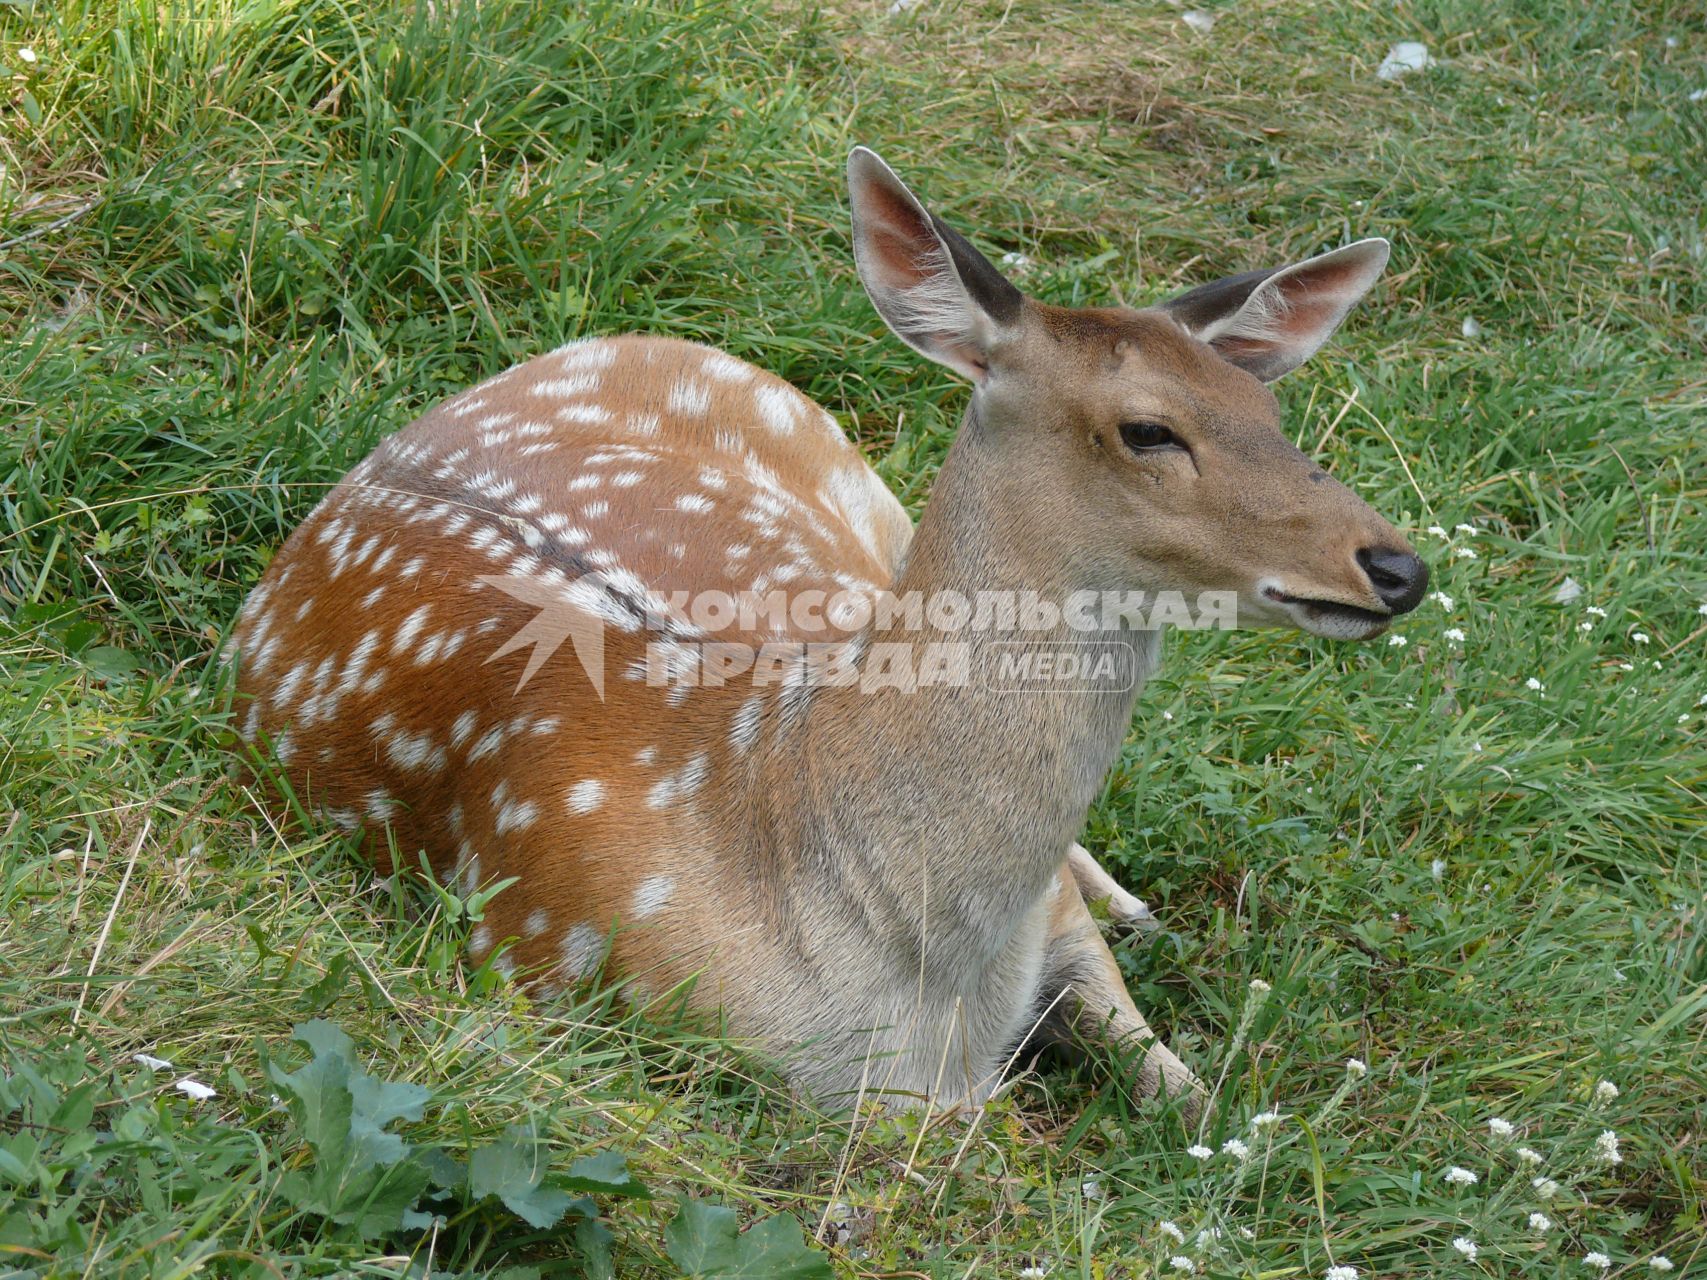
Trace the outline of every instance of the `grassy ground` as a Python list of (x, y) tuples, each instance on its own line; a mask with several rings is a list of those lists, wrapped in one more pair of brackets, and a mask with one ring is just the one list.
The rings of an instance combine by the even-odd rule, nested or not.
[[(804, 16), (731, 3), (341, 5), (332, 0), (74, 0), (0, 7), (0, 1205), (0, 1266), (61, 1276), (475, 1273), (813, 1275), (790, 1224), (821, 1240), (838, 1275), (934, 1277), (1183, 1273), (1262, 1277), (1496, 1275), (1646, 1275), (1651, 1254), (1707, 1274), (1707, 914), (1704, 904), (1707, 288), (1706, 22), (1696, 2), (1238, 0), (1201, 36), (1156, 2), (841, 4)], [(1048, 301), (1149, 300), (1181, 285), (1381, 233), (1397, 246), (1390, 276), (1323, 358), (1281, 386), (1297, 437), (1429, 549), (1440, 590), (1388, 644), (1352, 649), (1298, 637), (1189, 635), (1174, 644), (1084, 838), (1166, 917), (1166, 932), (1120, 951), (1140, 1004), (1221, 1092), (1211, 1128), (1189, 1136), (1084, 1074), (1036, 1073), (973, 1128), (819, 1114), (717, 1038), (582, 1002), (546, 1011), (459, 953), (480, 903), (376, 879), (334, 832), (281, 830), (225, 772), (216, 648), (239, 602), (291, 525), (372, 442), (451, 390), (575, 335), (640, 329), (702, 338), (777, 370), (834, 410), (909, 503), (923, 501), (964, 393), (882, 333), (850, 270), (839, 168), (851, 142), (871, 142), (989, 250), (1026, 256), (1025, 286)], [(1425, 39), (1438, 65), (1394, 84), (1372, 75), (1391, 42)]]

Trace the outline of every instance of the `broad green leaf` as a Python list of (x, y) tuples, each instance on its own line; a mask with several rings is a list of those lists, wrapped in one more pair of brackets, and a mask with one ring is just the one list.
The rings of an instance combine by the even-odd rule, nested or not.
[(690, 1199), (683, 1202), (682, 1209), (666, 1228), (664, 1234), (666, 1250), (671, 1260), (687, 1274), (695, 1276), (720, 1274), (722, 1269), (735, 1263), (735, 1243), (738, 1233), (738, 1219), (734, 1210)]
[(561, 1183), (568, 1190), (594, 1194), (613, 1194), (645, 1199), (649, 1193), (627, 1168), (625, 1155), (614, 1152), (602, 1152), (576, 1160)]
[(470, 1192), (476, 1200), (493, 1195), (530, 1225), (542, 1229), (552, 1226), (563, 1217), (572, 1199), (566, 1192), (544, 1185), (545, 1162), (538, 1145), (530, 1140), (525, 1142), (513, 1128), (497, 1140), (475, 1150), (471, 1155), (468, 1172)]
[(690, 1275), (727, 1280), (829, 1280), (832, 1274), (828, 1258), (808, 1244), (799, 1222), (791, 1215), (781, 1212), (757, 1223), (744, 1233), (739, 1233), (735, 1211), (690, 1200), (665, 1231), (666, 1250), (673, 1261)]

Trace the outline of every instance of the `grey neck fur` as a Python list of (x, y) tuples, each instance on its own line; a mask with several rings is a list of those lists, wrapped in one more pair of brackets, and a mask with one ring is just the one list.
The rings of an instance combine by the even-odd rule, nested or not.
[[(856, 688), (820, 689), (796, 730), (782, 735), (792, 812), (807, 816), (795, 833), (806, 883), (838, 882), (819, 903), (854, 896), (863, 906), (866, 925), (888, 945), (903, 968), (955, 987), (973, 981), (1047, 889), (1125, 737), (1139, 690), (1159, 657), (1160, 634), (1123, 628), (1084, 635), (1061, 624), (1054, 631), (936, 631), (870, 634), (871, 645), (890, 639), (920, 647), (937, 641), (968, 646), (970, 685), (865, 693)], [(1062, 565), (1037, 566), (1027, 514), (1002, 501), (991, 475), (995, 450), (970, 415), (944, 465), (895, 589), (899, 593), (1027, 591), (1058, 602), (1077, 587)], [(1030, 645), (1118, 644), (1128, 650), (1137, 676), (1132, 688), (1071, 692), (1002, 692), (987, 683), (996, 646), (1017, 641)]]

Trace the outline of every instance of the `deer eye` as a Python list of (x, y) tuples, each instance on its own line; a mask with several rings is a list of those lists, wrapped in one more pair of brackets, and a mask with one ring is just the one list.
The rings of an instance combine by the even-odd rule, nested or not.
[(1127, 447), (1135, 452), (1142, 452), (1168, 448), (1184, 448), (1183, 442), (1168, 428), (1158, 423), (1145, 421), (1123, 423), (1119, 428), (1122, 441)]

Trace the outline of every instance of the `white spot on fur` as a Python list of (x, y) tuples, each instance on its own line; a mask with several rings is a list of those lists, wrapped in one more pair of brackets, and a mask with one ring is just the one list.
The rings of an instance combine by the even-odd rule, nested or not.
[(678, 497), (675, 504), (676, 509), (684, 512), (705, 513), (712, 511), (715, 505), (710, 498), (702, 494), (688, 493)]
[(682, 377), (672, 386), (667, 402), (667, 408), (672, 413), (696, 416), (704, 415), (710, 408), (710, 390), (704, 383), (694, 379)]
[(745, 755), (757, 739), (762, 725), (763, 700), (759, 695), (746, 700), (738, 710), (733, 720), (730, 736), (730, 742), (740, 754)]
[(707, 376), (718, 381), (736, 383), (742, 383), (751, 379), (755, 372), (752, 366), (725, 353), (714, 351), (706, 355), (701, 366), (701, 371)]
[(543, 908), (537, 908), (530, 912), (524, 923), (524, 936), (530, 938), (536, 937), (544, 933), (549, 926), (549, 913)]
[(755, 393), (755, 404), (766, 427), (775, 434), (783, 435), (791, 433), (796, 428), (798, 408), (802, 402), (798, 394), (786, 386), (768, 385), (759, 388)]
[(647, 803), (650, 808), (663, 809), (679, 800), (690, 797), (703, 785), (709, 771), (709, 756), (702, 752), (690, 758), (679, 770), (660, 779), (648, 792)]
[(604, 937), (587, 924), (577, 924), (566, 932), (560, 944), (561, 968), (568, 981), (577, 981), (589, 975), (597, 963), (603, 950)]
[(566, 796), (566, 805), (572, 813), (583, 815), (591, 813), (601, 806), (605, 792), (604, 782), (594, 779), (586, 779), (571, 787)]
[(431, 604), (421, 606), (407, 616), (398, 629), (391, 648), (393, 654), (401, 654), (411, 646), (422, 628), (431, 609)]
[(635, 891), (633, 902), (633, 914), (636, 919), (647, 918), (662, 909), (673, 895), (675, 884), (674, 878), (667, 875), (657, 875), (645, 878)]
[(493, 790), (491, 799), (495, 810), (494, 833), (501, 836), (511, 831), (527, 830), (538, 819), (539, 810), (536, 803), (511, 797), (508, 780), (501, 780)]

